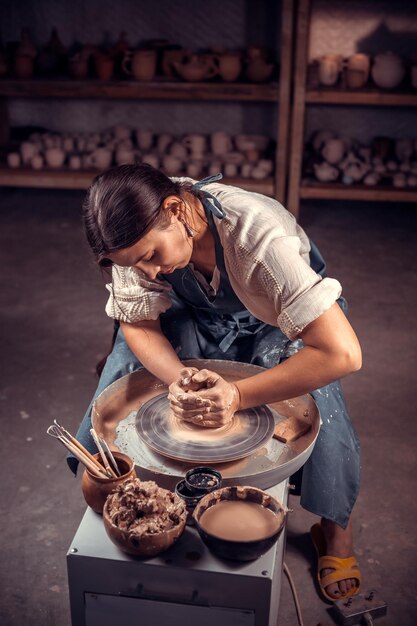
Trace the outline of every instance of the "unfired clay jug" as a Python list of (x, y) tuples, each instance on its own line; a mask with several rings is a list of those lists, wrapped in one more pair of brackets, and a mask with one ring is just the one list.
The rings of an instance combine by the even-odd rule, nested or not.
[(242, 64), (241, 55), (237, 52), (226, 52), (216, 56), (216, 60), (218, 65), (218, 72), (223, 81), (230, 82), (236, 81), (239, 77), (241, 73), (242, 68)]
[(109, 55), (100, 52), (95, 55), (95, 69), (97, 77), (101, 80), (107, 81), (111, 79), (113, 75), (114, 67), (114, 59)]
[(270, 79), (272, 75), (274, 68), (274, 63), (269, 63), (261, 57), (256, 57), (249, 60), (246, 69), (246, 73), (247, 77), (250, 82), (264, 82)]
[(326, 162), (321, 163), (323, 164), (314, 164), (314, 169), (315, 175), (318, 180), (322, 182), (331, 182), (336, 180), (339, 174), (339, 172), (337, 168), (333, 166)]
[(155, 50), (138, 50), (133, 52), (129, 50), (130, 51), (126, 51), (122, 63), (122, 68), (125, 73), (133, 76), (136, 80), (145, 81), (151, 81), (154, 77), (156, 69), (156, 64), (157, 58)]
[(65, 153), (62, 149), (58, 148), (50, 148), (45, 151), (45, 155), (46, 161), (48, 166), (52, 168), (59, 168), (63, 166), (65, 159)]
[(374, 63), (371, 71), (372, 77), (378, 87), (390, 89), (397, 87), (403, 80), (405, 73), (405, 69), (404, 64), (400, 56), (391, 52), (387, 52), (376, 55), (374, 59)]
[(217, 76), (218, 70), (213, 57), (202, 55), (192, 55), (181, 62), (173, 62), (173, 66), (180, 77), (189, 82), (196, 82), (205, 80)]

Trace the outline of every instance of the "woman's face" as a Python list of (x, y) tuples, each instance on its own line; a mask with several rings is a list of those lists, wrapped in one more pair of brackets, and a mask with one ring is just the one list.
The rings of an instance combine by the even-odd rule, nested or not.
[(155, 279), (158, 274), (171, 273), (176, 269), (185, 267), (189, 263), (193, 248), (192, 240), (186, 234), (184, 226), (179, 220), (176, 214), (171, 214), (171, 221), (168, 227), (162, 230), (153, 228), (137, 242), (131, 246), (106, 255), (112, 262), (120, 266), (129, 267), (137, 267), (151, 280)]

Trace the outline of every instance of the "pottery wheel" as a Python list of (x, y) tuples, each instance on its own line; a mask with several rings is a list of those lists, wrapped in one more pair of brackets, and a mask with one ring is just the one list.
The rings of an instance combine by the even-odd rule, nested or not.
[[(172, 490), (190, 468), (198, 464), (169, 458), (151, 449), (140, 437), (136, 425), (136, 417), (139, 409), (152, 399), (168, 391), (167, 386), (144, 369), (128, 374), (117, 380), (104, 390), (94, 401), (92, 411), (92, 424), (100, 436), (104, 437), (111, 448), (125, 453), (134, 460), (138, 476), (144, 480), (154, 480), (162, 487)], [(217, 464), (215, 468), (222, 473), (224, 485), (249, 485), (263, 489), (267, 489), (277, 484), (297, 471), (306, 461), (312, 452), (320, 427), (320, 417), (318, 409), (311, 395), (305, 395), (268, 405), (272, 410), (276, 423), (288, 417), (295, 417), (310, 424), (311, 428), (296, 441), (285, 444), (271, 437), (254, 452), (237, 460)], [(261, 367), (244, 363), (216, 360), (196, 359), (183, 362), (185, 366), (210, 369), (217, 372), (227, 380), (233, 382), (264, 371)]]
[(231, 461), (245, 457), (253, 453), (271, 438), (275, 424), (274, 416), (268, 407), (262, 406), (241, 411), (235, 414), (229, 423), (219, 428), (206, 428), (178, 419), (172, 414), (167, 394), (163, 393), (149, 400), (139, 409), (136, 419), (136, 426), (139, 437), (153, 450), (162, 455), (175, 460), (212, 464)]

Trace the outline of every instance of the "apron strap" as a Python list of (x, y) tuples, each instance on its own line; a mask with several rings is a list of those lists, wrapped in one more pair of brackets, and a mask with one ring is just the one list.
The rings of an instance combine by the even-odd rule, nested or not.
[(202, 187), (208, 184), (219, 180), (223, 178), (223, 175), (220, 173), (215, 175), (207, 177), (193, 184), (192, 189), (197, 190), (201, 193), (202, 197), (202, 202), (205, 208), (210, 211), (213, 215), (219, 219), (223, 219), (226, 214), (221, 204), (215, 196), (208, 192), (202, 189)]

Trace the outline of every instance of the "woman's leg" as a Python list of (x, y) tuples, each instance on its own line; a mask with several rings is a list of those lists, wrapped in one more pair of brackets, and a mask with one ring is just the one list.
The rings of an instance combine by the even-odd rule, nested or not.
[[(321, 517), (321, 525), (326, 541), (326, 554), (342, 558), (346, 558), (353, 555), (351, 513), (359, 491), (360, 475), (360, 448), (358, 438), (349, 416), (339, 380), (325, 387), (311, 392), (320, 411), (322, 423), (313, 452), (303, 467), (301, 474), (301, 505), (307, 510)], [(277, 329), (272, 327), (266, 327), (256, 336), (251, 350), (247, 343), (242, 343), (242, 348), (235, 358), (269, 368), (288, 358), (302, 348), (303, 344), (300, 339), (292, 342)], [(357, 583), (353, 578), (327, 586), (327, 593), (337, 599)], [(323, 570), (323, 577), (332, 570)]]

